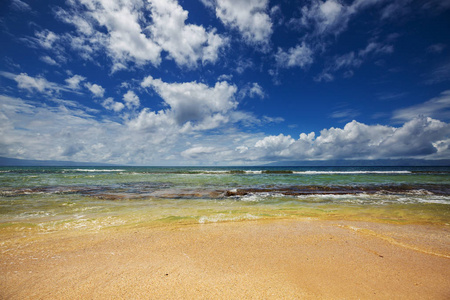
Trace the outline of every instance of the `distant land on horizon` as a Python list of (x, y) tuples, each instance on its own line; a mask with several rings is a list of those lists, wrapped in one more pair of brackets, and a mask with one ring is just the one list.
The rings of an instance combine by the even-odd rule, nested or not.
[[(313, 161), (279, 161), (261, 165), (247, 166), (250, 167), (255, 167), (259, 166), (264, 167), (366, 167), (364, 166), (371, 167), (383, 166), (390, 167), (412, 167), (416, 166), (420, 167), (433, 166), (450, 166), (450, 159), (440, 160), (408, 159), (381, 159), (379, 160), (331, 160), (321, 161), (317, 160)], [(133, 166), (131, 165), (124, 165), (103, 163), (89, 162), (60, 161), (50, 160), (32, 160), (0, 157), (0, 167), (11, 166), (22, 166), (26, 167), (39, 166), (46, 166), (50, 167), (55, 166), (79, 167), (96, 166)]]

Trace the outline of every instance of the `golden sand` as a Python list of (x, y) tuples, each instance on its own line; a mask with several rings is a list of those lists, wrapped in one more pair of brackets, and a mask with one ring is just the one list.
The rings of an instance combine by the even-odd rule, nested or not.
[(96, 232), (76, 231), (62, 231), (43, 234), (36, 231), (22, 232), (0, 229), (0, 299), (7, 299), (450, 299), (450, 226), (399, 225), (341, 221), (299, 220), (278, 220), (274, 221), (253, 221), (176, 226), (103, 229)]

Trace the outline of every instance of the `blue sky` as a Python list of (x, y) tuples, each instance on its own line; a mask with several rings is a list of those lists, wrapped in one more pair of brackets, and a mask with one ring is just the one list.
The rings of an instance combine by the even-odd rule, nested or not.
[(269, 1), (265, 0), (91, 0), (46, 1), (6, 0), (0, 3), (0, 156), (27, 159), (80, 161), (143, 165), (234, 165), (257, 164), (275, 161), (349, 159), (450, 159), (450, 0)]

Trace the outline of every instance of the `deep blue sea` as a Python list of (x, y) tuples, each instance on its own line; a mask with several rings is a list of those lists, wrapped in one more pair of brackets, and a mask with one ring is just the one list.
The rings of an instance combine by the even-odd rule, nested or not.
[(43, 231), (70, 229), (74, 228), (92, 230), (115, 226), (136, 226), (144, 224), (229, 222), (233, 221), (284, 218), (313, 218), (363, 220), (400, 223), (419, 223), (450, 225), (450, 167), (444, 167), (2, 167), (0, 171), (0, 226), (23, 228), (34, 227)]

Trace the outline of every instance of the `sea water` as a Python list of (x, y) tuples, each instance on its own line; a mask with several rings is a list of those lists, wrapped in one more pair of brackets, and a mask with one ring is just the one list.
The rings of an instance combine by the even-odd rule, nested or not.
[(312, 218), (362, 220), (401, 223), (419, 223), (450, 225), (450, 168), (446, 167), (2, 167), (0, 171), (0, 227), (22, 229), (33, 228), (43, 231), (74, 229), (97, 230), (107, 227), (122, 226), (157, 225), (171, 223), (183, 224), (283, 218)]

